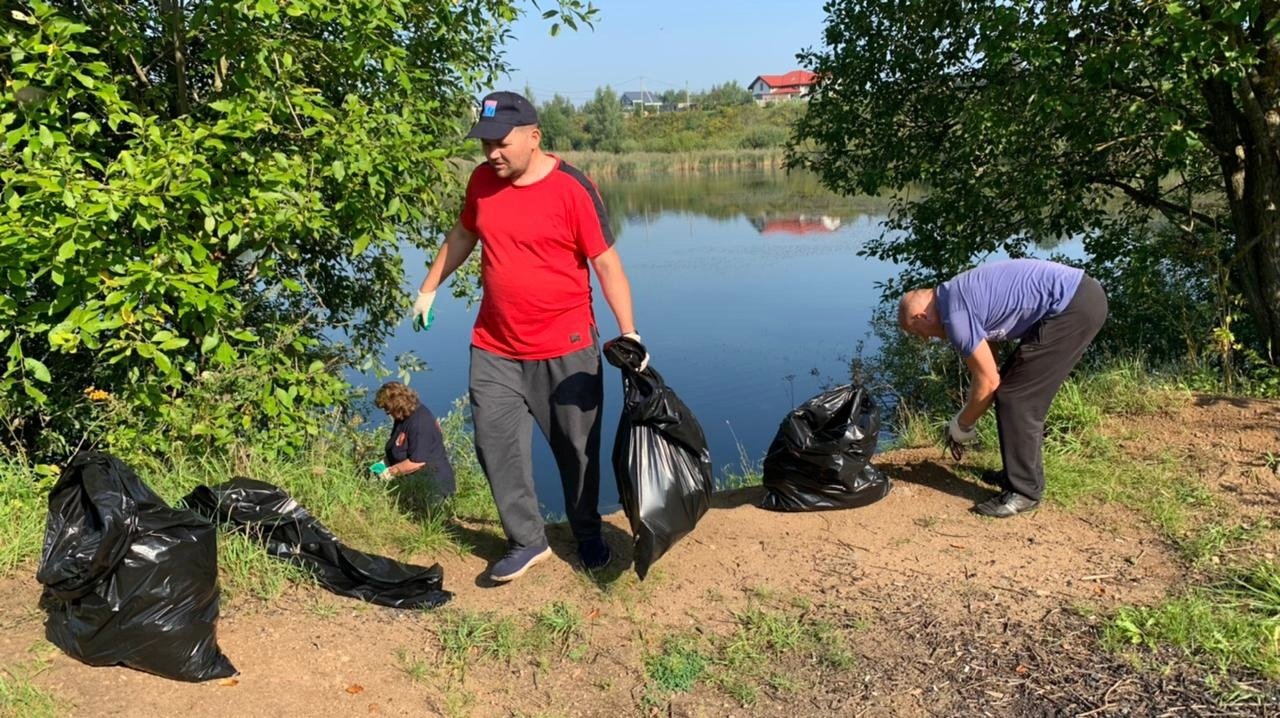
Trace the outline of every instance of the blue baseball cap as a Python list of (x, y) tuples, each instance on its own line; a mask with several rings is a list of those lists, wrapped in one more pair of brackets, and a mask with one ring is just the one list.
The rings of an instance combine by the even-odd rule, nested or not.
[(513, 92), (501, 91), (486, 95), (481, 102), (479, 118), (468, 134), (468, 137), (494, 141), (503, 139), (516, 127), (534, 125), (538, 123), (537, 111), (525, 97)]

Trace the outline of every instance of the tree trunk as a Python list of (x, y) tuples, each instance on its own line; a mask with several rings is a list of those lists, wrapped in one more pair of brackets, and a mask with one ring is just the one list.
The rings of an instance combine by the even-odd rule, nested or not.
[(185, 116), (190, 110), (185, 40), (185, 21), (183, 0), (164, 0), (160, 6), (168, 21), (168, 32), (172, 40), (175, 88), (173, 108), (175, 117)]
[(1280, 157), (1274, 135), (1280, 115), (1271, 98), (1255, 91), (1257, 86), (1246, 80), (1235, 89), (1216, 79), (1205, 82), (1203, 90), (1213, 126), (1211, 131), (1220, 160), (1235, 237), (1231, 271), (1246, 297), (1267, 358), (1272, 364), (1280, 364)]

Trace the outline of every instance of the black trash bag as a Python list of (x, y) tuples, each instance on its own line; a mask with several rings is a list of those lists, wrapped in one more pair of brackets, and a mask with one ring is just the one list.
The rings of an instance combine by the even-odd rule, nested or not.
[(604, 353), (609, 362), (623, 371), (624, 403), (613, 448), (612, 461), (621, 501), (634, 537), (634, 566), (639, 578), (644, 579), (650, 567), (681, 538), (693, 530), (697, 522), (708, 509), (714, 487), (709, 449), (701, 427), (694, 416), (652, 367), (636, 371), (646, 351), (640, 344), (628, 338), (619, 338), (604, 344)]
[(199, 514), (247, 535), (265, 545), (268, 554), (295, 564), (311, 572), (323, 586), (340, 595), (394, 608), (438, 607), (451, 599), (453, 594), (443, 589), (443, 570), (438, 564), (426, 568), (355, 550), (348, 547), (283, 490), (267, 482), (239, 477), (214, 487), (199, 486), (184, 498), (184, 503)]
[(219, 611), (216, 529), (191, 511), (171, 508), (136, 476), (130, 467), (111, 455), (84, 451), (72, 459), (50, 493), (48, 518), (37, 579), (44, 587), (42, 604), (47, 611), (46, 634), (48, 640), (74, 658), (92, 666), (123, 665), (173, 679), (193, 682), (234, 676), (237, 671), (220, 650), (215, 637)]
[(790, 412), (781, 424), (763, 462), (763, 483), (768, 492), (759, 504), (761, 508), (779, 511), (808, 511), (853, 508), (868, 505), (885, 497), (890, 489), (890, 479), (869, 463), (876, 449), (880, 424), (878, 407), (864, 389), (850, 384), (827, 391), (814, 397)]

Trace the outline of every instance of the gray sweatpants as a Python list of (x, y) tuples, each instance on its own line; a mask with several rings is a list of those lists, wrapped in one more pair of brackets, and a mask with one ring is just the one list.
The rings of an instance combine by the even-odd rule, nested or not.
[(578, 542), (601, 536), (601, 519), (598, 509), (600, 474), (599, 461), (603, 388), (600, 348), (593, 345), (558, 358), (543, 360), (512, 360), (472, 346), (470, 370), (470, 393), (477, 456), (489, 482), (506, 536), (515, 547), (542, 546), (547, 541), (534, 485), (532, 465), (532, 426), (535, 421), (550, 445), (560, 472), (567, 517)]
[(1054, 397), (1072, 369), (1078, 362), (1106, 319), (1108, 306), (1104, 290), (1095, 279), (1085, 276), (1067, 307), (1060, 313), (1044, 319), (1032, 327), (1000, 369), (1001, 382), (996, 392), (995, 405), (1002, 462), (1011, 488), (1023, 495), (1039, 501), (1045, 486), (1043, 459), (1044, 423)]

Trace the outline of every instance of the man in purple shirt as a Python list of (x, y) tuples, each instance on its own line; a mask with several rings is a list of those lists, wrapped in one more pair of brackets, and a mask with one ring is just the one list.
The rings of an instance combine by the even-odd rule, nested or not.
[[(947, 443), (958, 460), (965, 445), (976, 440), (976, 422), (995, 403), (1003, 470), (983, 474), (983, 480), (999, 487), (1002, 493), (973, 507), (978, 514), (1005, 518), (1037, 507), (1045, 486), (1042, 453), (1045, 418), (1055, 395), (1107, 318), (1107, 300), (1101, 285), (1079, 269), (1037, 259), (1014, 259), (984, 265), (960, 274), (937, 287), (909, 291), (899, 301), (899, 326), (910, 335), (948, 339), (964, 358), (972, 379), (967, 401), (947, 427)], [(1017, 348), (998, 370), (990, 342), (1019, 340)]]

